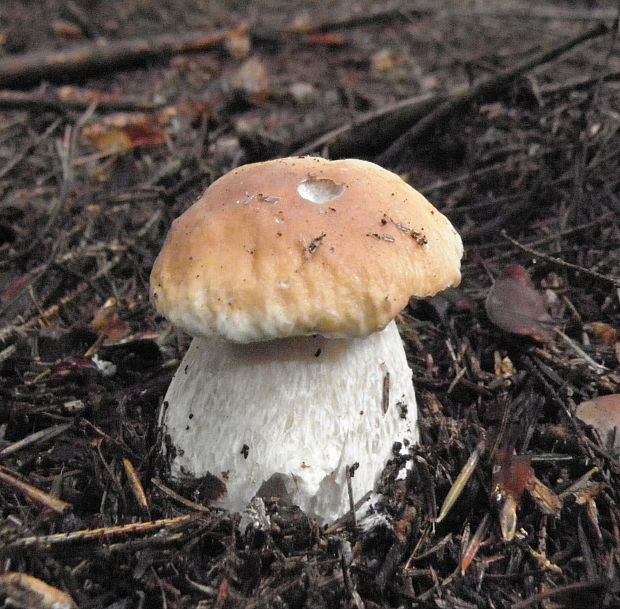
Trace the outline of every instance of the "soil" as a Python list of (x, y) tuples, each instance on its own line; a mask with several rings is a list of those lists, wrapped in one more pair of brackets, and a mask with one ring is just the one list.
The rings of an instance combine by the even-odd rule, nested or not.
[[(620, 607), (620, 465), (611, 443), (574, 415), (579, 402), (620, 392), (620, 137), (620, 57), (615, 2), (317, 2), (272, 0), (252, 3), (186, 0), (44, 0), (40, 2), (5, 0), (0, 6), (0, 243), (0, 573), (25, 573), (67, 593), (81, 609), (246, 607), (426, 607), (489, 608)], [(266, 500), (249, 519), (209, 507), (209, 480), (176, 481), (168, 476), (157, 420), (166, 387), (190, 340), (154, 312), (147, 295), (150, 269), (171, 222), (215, 179), (238, 164), (301, 152), (372, 159), (399, 173), (448, 216), (465, 240), (462, 286), (428, 301), (411, 302), (399, 319), (420, 403), (420, 443), (388, 463), (370, 514), (321, 527), (297, 509)], [(514, 264), (524, 266), (545, 305), (544, 317), (513, 309), (519, 324), (484, 307), (492, 282)], [(78, 44), (96, 55), (136, 37), (161, 51), (91, 64), (68, 54)], [(31, 581), (0, 576), (0, 597), (23, 607), (51, 607)], [(161, 35), (182, 36), (216, 34), (198, 50), (164, 50)], [(510, 541), (499, 525), (507, 497), (516, 504), (516, 532)], [(441, 508), (468, 460), (470, 473), (449, 511)], [(36, 52), (39, 71), (27, 71), (23, 62), (7, 77), (9, 62)], [(49, 60), (53, 50), (69, 62), (58, 70)], [(404, 481), (396, 474), (406, 461), (410, 469)], [(560, 330), (538, 332), (544, 320)]]

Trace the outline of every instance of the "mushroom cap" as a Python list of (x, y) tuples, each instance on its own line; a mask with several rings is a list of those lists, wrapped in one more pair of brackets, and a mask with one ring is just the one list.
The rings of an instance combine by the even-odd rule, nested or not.
[(329, 161), (318, 157), (292, 157), (241, 166), (215, 181), (192, 207), (174, 221), (151, 273), (151, 297), (157, 309), (173, 323), (194, 336), (220, 335), (232, 341), (243, 343), (293, 336), (319, 334), (328, 337), (361, 337), (382, 329), (406, 306), (410, 297), (427, 297), (460, 282), (460, 261), (463, 251), (461, 239), (449, 221), (420, 194), (398, 176), (370, 162), (353, 159)]

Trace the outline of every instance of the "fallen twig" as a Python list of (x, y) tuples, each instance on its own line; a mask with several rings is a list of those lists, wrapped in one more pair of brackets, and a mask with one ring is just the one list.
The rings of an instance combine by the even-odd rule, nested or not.
[(33, 486), (23, 481), (9, 473), (4, 467), (0, 466), (0, 483), (11, 488), (26, 497), (31, 501), (51, 510), (59, 514), (63, 514), (71, 510), (72, 506), (68, 503)]
[(411, 147), (424, 135), (438, 124), (475, 101), (487, 101), (495, 97), (513, 82), (518, 77), (534, 68), (554, 60), (566, 52), (585, 42), (601, 36), (608, 32), (608, 26), (602, 24), (548, 51), (537, 54), (517, 65), (503, 71), (492, 77), (481, 80), (469, 87), (458, 89), (451, 93), (446, 100), (425, 116), (393, 142), (376, 160), (380, 165), (392, 165), (401, 154), (403, 150)]
[(3, 549), (8, 550), (36, 546), (41, 548), (69, 543), (97, 541), (104, 541), (121, 536), (145, 534), (164, 529), (169, 530), (188, 525), (203, 515), (199, 513), (145, 522), (141, 522), (102, 528), (81, 530), (65, 533), (60, 533), (43, 536), (33, 536), (17, 539), (5, 544)]
[(544, 96), (549, 96), (557, 94), (563, 94), (570, 91), (585, 89), (597, 85), (601, 82), (607, 82), (620, 80), (620, 72), (617, 71), (613, 72), (609, 72), (599, 77), (581, 77), (560, 83), (555, 83), (539, 86), (539, 93)]
[(346, 156), (379, 149), (399, 133), (446, 99), (445, 95), (426, 94), (405, 99), (363, 114), (350, 122), (327, 132), (292, 152), (293, 155), (303, 155), (326, 146), (329, 148), (329, 153), (331, 158)]
[(226, 38), (228, 31), (222, 30), (211, 33), (195, 32), (187, 34), (164, 34), (145, 39), (140, 38), (117, 41), (100, 41), (79, 45), (66, 49), (57, 51), (47, 50), (6, 57), (0, 60), (0, 87), (25, 87), (43, 81), (66, 81), (83, 77), (90, 74), (134, 67), (150, 60), (162, 60), (178, 54), (202, 52), (219, 46)]
[(73, 426), (73, 421), (57, 425), (35, 432), (25, 437), (18, 441), (11, 444), (0, 451), (0, 460), (10, 455), (32, 445), (49, 440), (63, 433), (68, 429)]
[(544, 260), (558, 266), (566, 268), (612, 285), (617, 288), (620, 287), (620, 279), (610, 277), (586, 268), (540, 252), (522, 244), (508, 235), (504, 229), (500, 233), (505, 239), (523, 251), (540, 260)]
[(580, 591), (607, 587), (608, 583), (603, 580), (595, 580), (593, 581), (586, 581), (569, 584), (544, 591), (533, 595), (521, 601), (512, 604), (511, 609), (524, 609), (529, 606), (537, 604), (548, 598), (557, 596), (563, 594), (571, 594)]
[[(8, 90), (0, 90), (0, 109), (13, 109), (57, 112), (61, 114), (70, 111), (85, 111), (92, 105), (93, 101), (76, 99), (63, 99), (54, 92), (27, 92)], [(147, 101), (127, 99), (120, 99), (116, 100), (101, 100), (96, 102), (97, 112), (119, 112), (123, 111), (134, 112), (147, 112), (161, 109), (163, 105)]]

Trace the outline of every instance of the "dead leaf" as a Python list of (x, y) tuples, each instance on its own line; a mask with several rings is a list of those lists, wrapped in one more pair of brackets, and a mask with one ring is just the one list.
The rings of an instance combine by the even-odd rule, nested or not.
[(528, 457), (514, 455), (509, 449), (502, 449), (497, 452), (495, 460), (493, 480), (493, 494), (499, 513), (499, 519), (502, 536), (505, 541), (513, 541), (516, 532), (517, 522), (516, 514), (524, 492), (531, 483), (535, 476)]
[(69, 378), (74, 378), (83, 382), (95, 379), (98, 375), (98, 370), (96, 364), (89, 358), (77, 356), (72, 356), (66, 358), (54, 365), (50, 378), (52, 381), (63, 381)]
[(587, 425), (593, 427), (599, 434), (604, 444), (611, 447), (612, 452), (620, 455), (620, 394), (610, 394), (597, 397), (583, 402), (577, 406), (576, 416)]
[(526, 269), (520, 265), (511, 265), (505, 269), (503, 273), (495, 282), (489, 291), (485, 304), (486, 311), (490, 321), (506, 332), (528, 337), (539, 342), (550, 342), (554, 341), (553, 321), (546, 308), (544, 299), (541, 293), (537, 291)]
[(97, 312), (89, 325), (89, 329), (105, 336), (105, 343), (109, 344), (117, 342), (129, 334), (130, 328), (127, 323), (120, 318), (118, 312), (118, 303), (115, 298), (109, 298)]
[(0, 576), (0, 592), (5, 595), (11, 606), (26, 609), (78, 609), (70, 595), (28, 574), (17, 572), (11, 572)]
[(584, 325), (584, 329), (591, 333), (597, 339), (603, 344), (609, 346), (614, 345), (618, 340), (618, 331), (612, 326), (603, 322), (592, 322)]
[(232, 76), (230, 80), (230, 84), (233, 90), (247, 101), (253, 104), (260, 105), (266, 102), (270, 88), (270, 79), (266, 68), (263, 62), (256, 57), (252, 57), (244, 62)]
[(172, 108), (167, 108), (157, 113), (119, 113), (107, 116), (98, 123), (85, 126), (82, 131), (83, 138), (101, 150), (112, 153), (117, 152), (125, 152), (138, 147), (163, 145), (167, 143), (168, 137), (165, 128), (176, 115), (176, 110)]

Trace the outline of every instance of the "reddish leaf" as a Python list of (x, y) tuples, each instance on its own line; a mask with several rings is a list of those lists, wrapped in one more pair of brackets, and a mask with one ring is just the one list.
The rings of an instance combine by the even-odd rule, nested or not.
[(511, 265), (505, 269), (504, 273), (495, 282), (489, 291), (485, 304), (486, 311), (489, 318), (493, 323), (504, 331), (528, 337), (539, 342), (550, 342), (554, 340), (553, 321), (546, 308), (544, 299), (541, 293), (536, 290), (528, 273), (521, 265)]
[(517, 505), (520, 503), (523, 493), (531, 484), (534, 478), (534, 471), (530, 463), (530, 458), (523, 456), (518, 456), (505, 449), (501, 449), (497, 451), (495, 462), (494, 487), (498, 493), (506, 495), (511, 495), (514, 499)]
[(97, 366), (91, 359), (83, 357), (67, 357), (54, 366), (52, 372), (51, 379), (56, 381), (65, 379), (70, 377), (83, 380), (96, 378), (97, 374)]

